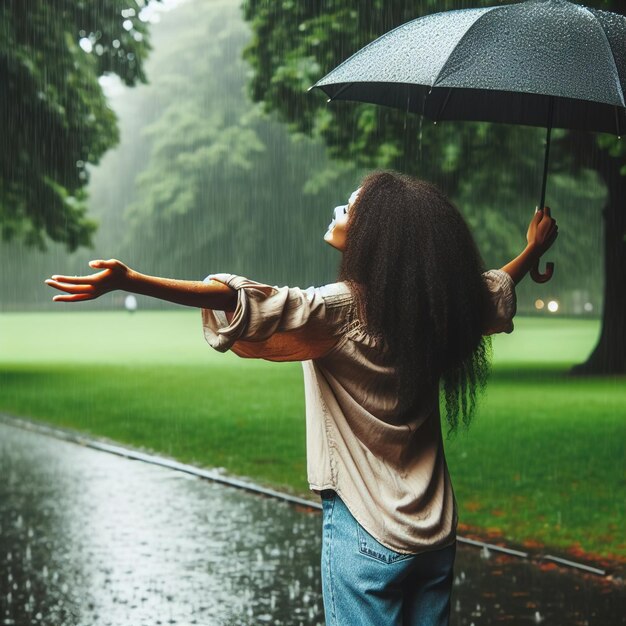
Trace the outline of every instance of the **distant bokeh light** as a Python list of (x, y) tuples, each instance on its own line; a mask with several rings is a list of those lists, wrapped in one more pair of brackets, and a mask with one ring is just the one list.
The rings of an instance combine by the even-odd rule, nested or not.
[(125, 309), (130, 312), (133, 312), (137, 310), (138, 305), (137, 298), (132, 294), (130, 294), (125, 297), (124, 302)]

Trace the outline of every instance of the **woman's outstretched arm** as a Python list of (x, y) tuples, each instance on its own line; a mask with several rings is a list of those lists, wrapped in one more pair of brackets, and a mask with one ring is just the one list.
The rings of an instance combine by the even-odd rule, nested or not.
[(501, 269), (509, 274), (515, 283), (518, 284), (535, 263), (550, 247), (554, 242), (558, 235), (558, 227), (555, 220), (551, 216), (551, 211), (549, 207), (544, 207), (544, 209), (536, 211), (529, 225), (527, 236), (527, 245), (523, 252)]
[(115, 259), (90, 261), (89, 265), (93, 268), (102, 270), (95, 274), (80, 276), (72, 276), (54, 275), (44, 283), (68, 294), (54, 296), (53, 301), (71, 302), (94, 299), (110, 291), (121, 290), (153, 297), (183, 305), (225, 311), (234, 311), (237, 303), (237, 292), (226, 284), (213, 280), (207, 282), (199, 281), (190, 281), (162, 278), (142, 274), (131, 269), (123, 263)]

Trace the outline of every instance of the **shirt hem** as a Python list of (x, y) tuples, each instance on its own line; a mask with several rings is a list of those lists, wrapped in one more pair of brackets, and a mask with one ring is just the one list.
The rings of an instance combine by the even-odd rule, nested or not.
[(456, 542), (457, 538), (456, 528), (453, 527), (450, 535), (446, 535), (445, 539), (433, 544), (421, 544), (418, 548), (412, 547), (399, 548), (391, 545), (383, 540), (363, 524), (346, 501), (341, 490), (334, 485), (329, 484), (325, 484), (321, 487), (310, 483), (309, 488), (318, 495), (324, 490), (331, 489), (337, 493), (356, 521), (381, 544), (391, 550), (400, 554), (415, 555), (438, 550), (443, 549), (452, 545)]

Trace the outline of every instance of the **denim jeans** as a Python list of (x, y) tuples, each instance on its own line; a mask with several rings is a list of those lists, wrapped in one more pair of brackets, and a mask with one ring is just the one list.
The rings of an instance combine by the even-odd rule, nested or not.
[(334, 490), (325, 490), (321, 492), (323, 512), (323, 531), (321, 564), (323, 600), (327, 626), (447, 626), (449, 622), (451, 592), (456, 544), (419, 554), (405, 554), (396, 552), (379, 543), (354, 518)]

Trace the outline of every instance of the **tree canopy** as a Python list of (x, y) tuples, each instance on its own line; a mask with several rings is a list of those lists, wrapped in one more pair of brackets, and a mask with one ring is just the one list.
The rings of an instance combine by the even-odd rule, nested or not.
[[(307, 92), (309, 87), (353, 53), (386, 32), (410, 20), (440, 11), (498, 4), (512, 4), (511, 0), (424, 0), (418, 3), (405, 0), (359, 0), (349, 3), (338, 0), (286, 0), (280, 3), (269, 0), (245, 0), (243, 6), (246, 19), (250, 21), (254, 36), (244, 55), (254, 70), (249, 89), (253, 100), (263, 102), (266, 111), (277, 111), (294, 131), (322, 136), (333, 156), (362, 164), (366, 167), (394, 167), (406, 170), (416, 170), (429, 179), (439, 181), (452, 190), (454, 171), (471, 167), (471, 153), (477, 141), (484, 143), (486, 124), (446, 123), (437, 128), (415, 116), (397, 110), (360, 103), (335, 101), (332, 107), (324, 107), (326, 96), (319, 90)], [(485, 144), (494, 148), (494, 161), (499, 162), (498, 152), (503, 142), (515, 143), (516, 126), (489, 126), (489, 141)], [(626, 148), (612, 137), (598, 135), (603, 146), (610, 146), (615, 154), (625, 154)], [(597, 0), (589, 3), (599, 8), (626, 13), (624, 6), (610, 0)], [(542, 141), (544, 136), (538, 129), (537, 140)], [(419, 158), (427, 152), (429, 159)]]
[(86, 185), (89, 179), (87, 165), (96, 163), (119, 139), (116, 117), (108, 106), (98, 79), (106, 73), (117, 74), (127, 86), (147, 81), (142, 66), (150, 47), (148, 39), (148, 24), (142, 14), (145, 0), (62, 0), (52, 3), (41, 0), (10, 0), (0, 3), (0, 82), (3, 92), (0, 101), (0, 124), (2, 128), (3, 145), (0, 154), (0, 228), (3, 240), (9, 241), (15, 238), (44, 249), (47, 237), (58, 242), (64, 242), (70, 250), (90, 244), (97, 224), (87, 216)]

